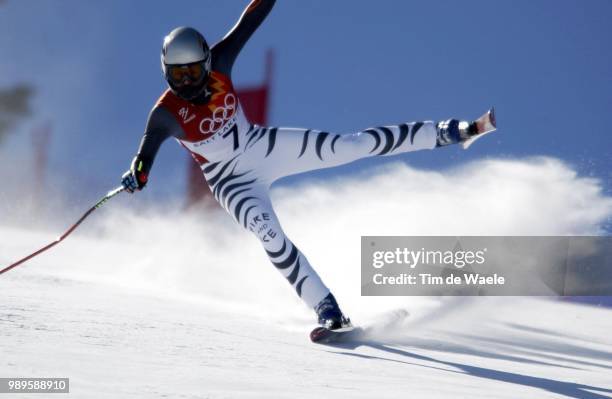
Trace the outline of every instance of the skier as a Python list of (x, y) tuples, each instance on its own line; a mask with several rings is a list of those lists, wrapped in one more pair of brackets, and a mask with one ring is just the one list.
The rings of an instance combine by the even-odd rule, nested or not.
[(283, 176), (345, 164), (365, 157), (397, 154), (472, 140), (491, 126), (480, 120), (471, 123), (452, 119), (438, 123), (428, 121), (373, 128), (350, 134), (337, 134), (319, 130), (260, 126), (248, 123), (230, 79), (234, 61), (247, 41), (270, 12), (276, 0), (252, 0), (235, 26), (222, 40), (210, 48), (202, 35), (193, 28), (179, 27), (170, 32), (164, 39), (161, 54), (161, 67), (169, 87), (161, 96), (151, 111), (140, 146), (130, 168), (122, 177), (122, 184), (131, 194), (145, 187), (158, 149), (166, 138), (173, 137), (188, 150), (199, 165), (216, 200), (237, 222), (257, 236), (271, 261), (295, 289), (299, 297), (317, 313), (319, 325), (331, 330), (351, 327), (350, 320), (344, 316), (336, 300), (304, 255), (284, 233), (269, 199), (269, 186)]

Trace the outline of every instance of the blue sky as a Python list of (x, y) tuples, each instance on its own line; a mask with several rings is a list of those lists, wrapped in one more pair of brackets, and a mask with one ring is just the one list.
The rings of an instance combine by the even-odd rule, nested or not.
[[(497, 110), (500, 131), (480, 141), (467, 152), (456, 148), (411, 154), (396, 158), (369, 160), (314, 175), (323, 177), (400, 159), (421, 168), (446, 169), (482, 157), (513, 158), (540, 155), (555, 156), (571, 164), (580, 174), (601, 178), (608, 191), (612, 185), (612, 135), (609, 128), (612, 105), (611, 2), (606, 0), (464, 1), (441, 0), (417, 1), (280, 1), (243, 51), (233, 71), (237, 86), (258, 83), (263, 77), (263, 60), (266, 49), (275, 48), (276, 60), (270, 124), (346, 132), (371, 126), (417, 120), (477, 117), (493, 104)], [(231, 28), (249, 1), (157, 1), (7, 0), (0, 8), (0, 45), (3, 55), (0, 64), (0, 86), (5, 87), (20, 82), (32, 82), (37, 88), (35, 115), (0, 150), (2, 169), (18, 176), (31, 161), (29, 129), (49, 120), (53, 126), (54, 141), (50, 150), (50, 175), (91, 198), (116, 185), (138, 147), (148, 111), (165, 87), (159, 67), (159, 51), (163, 36), (178, 24), (198, 27), (212, 44)], [(142, 195), (150, 199), (183, 195), (185, 156), (178, 144), (168, 141), (161, 150), (148, 187)]]

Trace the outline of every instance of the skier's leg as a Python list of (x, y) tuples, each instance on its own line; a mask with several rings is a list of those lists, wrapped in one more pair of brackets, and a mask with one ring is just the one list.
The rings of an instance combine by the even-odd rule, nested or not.
[(304, 255), (290, 239), (286, 236), (272, 207), (268, 196), (267, 189), (262, 188), (258, 191), (257, 198), (246, 202), (242, 223), (250, 231), (259, 239), (273, 265), (287, 280), (295, 290), (297, 294), (309, 307), (314, 309), (330, 292)]
[(234, 159), (227, 162), (210, 165), (206, 177), (212, 191), (218, 201), (235, 220), (245, 228), (254, 233), (260, 241), (275, 268), (284, 276), (293, 287), (300, 298), (311, 308), (315, 308), (330, 292), (303, 254), (285, 234), (273, 209), (269, 198), (268, 185), (259, 183), (256, 176), (256, 170), (242, 170), (238, 164), (241, 159)]
[(373, 156), (384, 156), (425, 149), (434, 149), (437, 143), (437, 131), (435, 122), (417, 122), (392, 126), (383, 126), (347, 134), (340, 134), (321, 131), (292, 128), (274, 128), (256, 127), (247, 133), (243, 157), (245, 161), (252, 164), (252, 168), (257, 168), (262, 176), (267, 176), (271, 182), (280, 177), (317, 169), (327, 168), (344, 164), (363, 158)]
[(253, 125), (243, 138), (243, 162), (246, 167), (258, 170), (259, 176), (271, 182), (278, 178), (307, 171), (332, 167), (348, 163), (366, 157), (392, 155), (424, 149), (431, 149), (452, 144), (463, 143), (465, 148), (478, 137), (495, 130), (496, 126), (494, 113), (492, 108), (484, 115), (472, 122), (451, 119), (436, 123), (430, 121), (410, 123), (372, 128), (354, 133), (340, 134), (322, 131), (293, 128), (269, 128)]

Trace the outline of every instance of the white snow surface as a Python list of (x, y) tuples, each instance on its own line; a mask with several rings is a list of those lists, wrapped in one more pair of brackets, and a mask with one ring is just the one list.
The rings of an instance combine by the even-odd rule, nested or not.
[[(139, 199), (123, 194), (97, 211), (67, 241), (0, 277), (0, 377), (70, 377), (70, 398), (517, 398), (612, 398), (612, 309), (578, 305), (551, 298), (501, 297), (360, 297), (360, 235), (538, 235), (601, 234), (600, 225), (612, 215), (612, 199), (602, 194), (598, 180), (580, 177), (569, 166), (548, 157), (523, 160), (488, 160), (475, 162), (454, 171), (437, 172), (417, 170), (397, 163), (354, 177), (330, 180), (315, 179), (295, 187), (275, 189), (273, 197), (277, 212), (287, 232), (321, 274), (355, 324), (375, 327), (361, 340), (336, 346), (312, 345), (307, 336), (314, 324), (314, 313), (305, 307), (266, 257), (257, 240), (232, 222), (228, 215), (212, 211), (183, 212), (178, 206), (161, 205), (145, 210), (129, 205)], [(58, 221), (45, 221), (27, 228), (3, 222), (0, 214), (0, 266), (5, 266), (55, 239)], [(410, 316), (385, 329), (379, 328), (406, 310)], [(10, 397), (43, 398), (41, 394), (21, 394)], [(82, 211), (75, 209), (73, 219)]]

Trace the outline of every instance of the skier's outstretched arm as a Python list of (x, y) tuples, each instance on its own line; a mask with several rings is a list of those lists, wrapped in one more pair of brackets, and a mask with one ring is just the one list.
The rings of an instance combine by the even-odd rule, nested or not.
[(167, 138), (174, 135), (180, 131), (175, 119), (165, 108), (157, 106), (150, 113), (144, 133), (136, 156), (134, 157), (129, 170), (122, 175), (122, 183), (126, 190), (131, 193), (141, 190), (147, 184), (149, 173), (153, 165), (154, 160), (161, 145)]
[(225, 74), (231, 77), (231, 71), (236, 58), (245, 44), (267, 16), (275, 4), (275, 0), (252, 0), (242, 14), (239, 20), (236, 24), (220, 42), (214, 45), (212, 49), (213, 55), (212, 61), (213, 63), (213, 69)]

